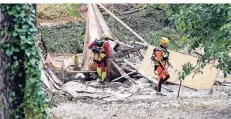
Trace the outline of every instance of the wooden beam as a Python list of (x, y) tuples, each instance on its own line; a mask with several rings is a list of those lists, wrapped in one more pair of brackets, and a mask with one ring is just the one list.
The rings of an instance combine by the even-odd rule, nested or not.
[(110, 60), (111, 62), (121, 75), (126, 75), (126, 73), (122, 70), (123, 69), (119, 67), (114, 61)]
[(143, 43), (139, 42), (136, 41), (135, 44), (141, 45), (147, 47), (148, 47), (148, 44)]
[[(109, 34), (111, 38), (113, 38), (111, 34), (111, 32), (107, 24), (99, 10), (96, 4), (92, 4), (93, 9), (96, 16), (98, 22), (101, 28), (103, 33), (105, 33)], [(116, 44), (116, 43), (110, 40), (108, 41), (110, 45), (110, 49), (113, 55), (113, 51), (115, 53), (113, 49)]]
[(126, 28), (135, 35), (138, 39), (146, 44), (148, 44), (146, 41), (133, 30), (127, 25), (117, 17), (111, 12), (102, 5), (101, 4), (97, 4), (102, 8), (109, 14), (114, 18)]
[(100, 24), (101, 28), (103, 32), (104, 33), (106, 33), (109, 34), (112, 38), (111, 33), (109, 27), (108, 28), (107, 24), (99, 10), (96, 4), (92, 4), (93, 9), (94, 11), (99, 24)]
[[(159, 82), (156, 80), (151, 80), (154, 79), (150, 77), (143, 73), (139, 71), (138, 72), (138, 68), (130, 62), (128, 60), (124, 59), (125, 63), (126, 63), (130, 66), (136, 70), (137, 70), (138, 73), (145, 78), (148, 79), (154, 83), (156, 84)], [(172, 90), (163, 85), (162, 86), (163, 88), (170, 92), (172, 92)]]
[(85, 70), (81, 71), (82, 70), (78, 71), (67, 71), (64, 73), (95, 73), (97, 71), (83, 71)]
[(111, 81), (114, 82), (122, 78), (130, 75), (137, 72), (136, 70), (135, 70), (131, 72), (121, 76)]
[(122, 13), (122, 15), (133, 14), (131, 13), (137, 12), (143, 9), (139, 8), (139, 9), (135, 9), (127, 12)]
[(89, 17), (87, 14), (86, 22), (86, 26), (84, 40), (83, 57), (82, 55), (82, 65), (81, 66), (83, 67), (86, 61), (87, 57), (88, 54), (89, 56), (88, 51), (89, 37)]

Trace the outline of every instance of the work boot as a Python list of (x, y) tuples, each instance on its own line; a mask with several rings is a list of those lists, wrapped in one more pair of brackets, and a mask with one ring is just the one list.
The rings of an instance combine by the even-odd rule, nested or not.
[(100, 82), (101, 80), (100, 76), (99, 78), (96, 79), (97, 82)]
[(159, 91), (157, 86), (155, 86), (154, 88), (157, 92), (161, 92)]
[(98, 77), (96, 81), (98, 86), (102, 85), (101, 84), (101, 79), (99, 78)]
[(105, 81), (101, 81), (103, 80), (101, 78), (97, 78), (97, 82), (101, 85), (104, 85)]
[(100, 80), (99, 82), (103, 85), (105, 84), (105, 79), (104, 81)]
[(156, 95), (165, 96), (167, 95), (165, 95), (160, 92), (156, 92)]

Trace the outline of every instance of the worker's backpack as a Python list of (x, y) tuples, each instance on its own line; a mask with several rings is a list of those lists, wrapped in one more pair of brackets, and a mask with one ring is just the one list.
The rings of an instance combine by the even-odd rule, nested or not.
[(153, 49), (153, 53), (151, 57), (151, 60), (155, 62), (156, 62), (155, 65), (156, 63), (157, 65), (157, 60), (155, 52), (158, 51), (162, 51), (164, 55), (162, 57), (161, 61), (166, 61), (170, 58), (167, 57), (169, 57), (169, 53), (166, 48), (164, 51), (164, 49), (157, 47)]
[(158, 51), (162, 51), (162, 49), (161, 49), (157, 47), (153, 49), (153, 52), (151, 58), (152, 61), (157, 61), (155, 52)]
[(101, 61), (105, 58), (106, 54), (104, 48), (104, 43), (107, 41), (101, 40), (95, 40), (94, 43), (95, 41), (93, 48), (91, 49), (94, 55), (93, 58), (93, 60), (97, 62)]

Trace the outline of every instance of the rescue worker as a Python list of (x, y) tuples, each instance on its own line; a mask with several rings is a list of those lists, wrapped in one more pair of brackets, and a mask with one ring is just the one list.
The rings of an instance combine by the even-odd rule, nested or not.
[(104, 82), (107, 75), (107, 67), (108, 61), (111, 56), (110, 49), (110, 45), (108, 41), (110, 39), (112, 39), (109, 34), (104, 34), (106, 33), (102, 34), (101, 38), (100, 40), (96, 39), (95, 41), (90, 44), (88, 48), (92, 50), (93, 56), (93, 60), (97, 65), (97, 70), (98, 78), (97, 82), (98, 80), (101, 84), (102, 83)]
[(157, 72), (158, 78), (158, 83), (155, 87), (154, 89), (157, 91), (157, 94), (162, 94), (161, 91), (161, 87), (163, 83), (167, 81), (170, 77), (170, 76), (167, 70), (166, 65), (167, 63), (168, 65), (169, 53), (167, 50), (167, 47), (169, 43), (169, 41), (166, 37), (162, 37), (160, 40), (160, 47), (156, 47), (153, 51), (153, 53), (152, 60), (153, 60), (155, 64), (154, 71)]

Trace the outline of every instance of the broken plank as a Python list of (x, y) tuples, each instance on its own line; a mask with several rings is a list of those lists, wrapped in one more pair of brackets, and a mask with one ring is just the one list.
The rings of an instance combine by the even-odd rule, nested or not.
[(49, 69), (47, 69), (52, 78), (52, 79), (56, 84), (61, 85), (62, 85), (62, 83), (53, 72)]
[(128, 64), (130, 66), (136, 70), (139, 68), (132, 63), (125, 59), (124, 58), (124, 62)]
[(48, 80), (48, 75), (47, 77), (44, 70), (41, 70), (41, 80), (43, 83), (47, 88), (52, 90), (53, 88), (50, 84)]
[(82, 61), (82, 65), (81, 66), (83, 67), (87, 59), (87, 55), (90, 55), (88, 52), (89, 36), (89, 18), (87, 17), (89, 17), (87, 14), (86, 23), (85, 33), (84, 40), (84, 45), (83, 52)]
[(129, 76), (129, 75), (137, 72), (136, 70), (135, 70), (131, 72), (121, 76), (111, 81), (114, 82), (124, 77)]
[(122, 15), (133, 14), (131, 13), (137, 12), (143, 9), (134, 9), (136, 10), (132, 10), (127, 12), (122, 13)]
[(49, 64), (57, 73), (58, 70), (56, 62), (54, 60), (49, 53), (47, 53), (46, 58), (45, 60), (47, 64)]
[(44, 72), (47, 77), (49, 84), (52, 88), (50, 89), (53, 90), (59, 90), (60, 88), (61, 87), (57, 85), (52, 79), (52, 78), (49, 73), (45, 71), (46, 72)]
[[(59, 90), (61, 86), (61, 84), (59, 84), (54, 81), (56, 79), (54, 78), (58, 78), (55, 76), (50, 74), (50, 72), (45, 72), (45, 73), (49, 78), (48, 79), (49, 81), (55, 88)], [(49, 70), (49, 69), (48, 68), (48, 70)]]
[(110, 60), (111, 62), (121, 75), (126, 75), (126, 73), (122, 70), (123, 69), (119, 67), (114, 61)]
[(78, 71), (67, 71), (64, 73), (95, 73), (97, 71), (87, 71), (82, 70)]
[(138, 42), (136, 40), (135, 44), (141, 45), (145, 47), (148, 47), (148, 45), (144, 43)]
[[(149, 79), (151, 81), (156, 84), (159, 82), (157, 80), (150, 77), (143, 73), (139, 71), (138, 70), (138, 69), (135, 65), (128, 61), (129, 60), (124, 59), (125, 63), (126, 63), (130, 66), (136, 70), (137, 70), (138, 73), (145, 78)], [(173, 91), (165, 86), (162, 86), (163, 88), (170, 92), (171, 92)]]

